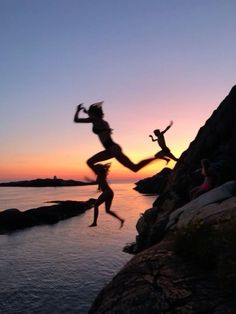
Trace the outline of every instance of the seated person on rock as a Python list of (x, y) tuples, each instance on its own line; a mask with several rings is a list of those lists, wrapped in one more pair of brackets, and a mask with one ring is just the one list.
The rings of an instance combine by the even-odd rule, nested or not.
[(167, 146), (165, 140), (164, 134), (170, 129), (173, 124), (173, 121), (170, 121), (170, 124), (162, 131), (161, 131), (158, 129), (157, 129), (153, 131), (156, 137), (155, 139), (152, 135), (149, 135), (150, 138), (151, 136), (152, 142), (157, 141), (161, 149), (162, 150), (155, 154), (155, 158), (160, 159), (162, 159), (166, 161), (166, 165), (167, 164), (169, 163), (171, 159), (175, 161), (178, 161), (179, 159), (175, 157)]
[(206, 192), (210, 190), (216, 186), (217, 178), (216, 174), (210, 166), (210, 163), (208, 159), (202, 159), (201, 162), (201, 173), (204, 178), (204, 179), (201, 185), (194, 187), (190, 192), (190, 198), (193, 199)]

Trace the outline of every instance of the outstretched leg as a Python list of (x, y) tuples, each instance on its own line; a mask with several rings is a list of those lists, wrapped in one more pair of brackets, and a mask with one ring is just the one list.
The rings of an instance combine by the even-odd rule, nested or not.
[(114, 157), (114, 155), (110, 152), (107, 150), (103, 150), (105, 151), (102, 151), (96, 154), (87, 160), (87, 164), (95, 173), (94, 165), (99, 162), (102, 161), (110, 159)]
[(95, 203), (94, 208), (94, 215), (93, 222), (90, 226), (89, 224), (89, 227), (93, 227), (97, 226), (97, 222), (99, 211), (99, 206), (103, 203), (105, 202), (104, 194), (102, 193), (98, 198)]
[(142, 160), (136, 164), (133, 163), (126, 155), (122, 153), (122, 150), (120, 153), (115, 156), (115, 157), (120, 163), (134, 172), (137, 172), (142, 168), (150, 163), (156, 159), (157, 158), (152, 157), (147, 159)]
[(166, 154), (162, 151), (158, 152), (156, 155), (155, 153), (155, 158), (161, 159), (166, 161), (166, 163), (167, 165), (170, 161), (170, 159), (166, 157)]
[(134, 172), (136, 172), (156, 159), (157, 158), (152, 157), (144, 160), (142, 160), (136, 164), (134, 163), (124, 154), (123, 153), (121, 149), (118, 145), (115, 145), (115, 146), (109, 149), (100, 152), (88, 159), (87, 163), (90, 168), (95, 172), (94, 169), (94, 165), (99, 162), (113, 158), (115, 158), (124, 166)]
[(171, 152), (167, 153), (166, 152), (166, 156), (170, 158), (175, 161), (176, 161), (180, 160), (174, 156)]
[(114, 193), (109, 193), (109, 195), (107, 195), (107, 198), (105, 202), (105, 209), (107, 214), (109, 214), (114, 217), (120, 221), (120, 228), (122, 228), (125, 220), (118, 216), (115, 212), (110, 210), (113, 198)]
[(94, 216), (93, 223), (88, 226), (90, 227), (96, 227), (97, 225), (98, 211), (98, 206), (95, 205), (94, 208)]

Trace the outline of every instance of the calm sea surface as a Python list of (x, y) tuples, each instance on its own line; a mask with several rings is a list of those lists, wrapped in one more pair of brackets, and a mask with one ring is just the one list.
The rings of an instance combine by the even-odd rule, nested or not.
[[(109, 215), (105, 214), (103, 205), (100, 209), (99, 218), (97, 228), (87, 228), (92, 221), (93, 210), (89, 210), (84, 214), (58, 223), (52, 226), (39, 226), (13, 233), (9, 235), (0, 235), (0, 312), (6, 314), (32, 314), (87, 313), (98, 292), (105, 286), (132, 256), (121, 251), (127, 243), (134, 241), (136, 234), (135, 226), (140, 214), (150, 207), (155, 198), (154, 196), (144, 196), (133, 190), (134, 185), (125, 183), (121, 184), (111, 184), (115, 194), (112, 209), (125, 219), (124, 227), (119, 231), (119, 222)], [(87, 200), (91, 198), (95, 198), (99, 195), (95, 186), (77, 187), (39, 188), (0, 187), (0, 211), (9, 208), (17, 208), (21, 210), (42, 206), (48, 201), (57, 200)]]

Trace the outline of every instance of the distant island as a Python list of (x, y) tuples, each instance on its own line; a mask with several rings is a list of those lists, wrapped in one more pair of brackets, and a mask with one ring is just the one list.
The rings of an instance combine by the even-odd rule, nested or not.
[(82, 181), (72, 180), (68, 180), (60, 179), (55, 176), (54, 178), (50, 179), (51, 178), (42, 179), (40, 178), (32, 180), (17, 181), (13, 182), (8, 182), (0, 183), (0, 187), (48, 187), (55, 187), (74, 186), (75, 186), (96, 185), (95, 181), (86, 182)]

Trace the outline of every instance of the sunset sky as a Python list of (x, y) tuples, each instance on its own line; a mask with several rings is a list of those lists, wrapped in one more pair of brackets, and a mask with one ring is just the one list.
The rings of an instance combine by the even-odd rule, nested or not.
[[(236, 22), (236, 0), (60, 0), (0, 0), (0, 36), (1, 40), (0, 59), (0, 177), (0, 181), (53, 177), (79, 179), (92, 175), (85, 162), (88, 158), (103, 149), (96, 135), (92, 133), (90, 124), (74, 124), (73, 118), (77, 104), (82, 102), (87, 105), (104, 99), (105, 118), (113, 130), (113, 139), (122, 146), (125, 153), (135, 162), (154, 155), (159, 149), (156, 143), (151, 142), (148, 136), (155, 128), (164, 129), (172, 119), (175, 125), (166, 133), (167, 144), (177, 157), (187, 148), (201, 127), (235, 84), (236, 64), (236, 42), (235, 38)], [(110, 177), (114, 179), (121, 178), (130, 178), (134, 181), (159, 172), (165, 165), (164, 161), (156, 161), (136, 174), (126, 169), (113, 160)]]

